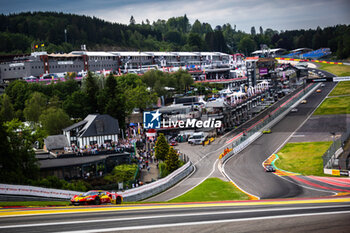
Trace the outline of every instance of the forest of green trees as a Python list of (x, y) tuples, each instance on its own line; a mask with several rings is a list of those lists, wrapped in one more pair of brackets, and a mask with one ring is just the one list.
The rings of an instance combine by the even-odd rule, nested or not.
[[(171, 97), (172, 92), (182, 93), (186, 92), (193, 84), (193, 79), (187, 71), (181, 70), (170, 74), (156, 70), (149, 70), (142, 78), (135, 74), (128, 74), (120, 76), (115, 76), (111, 74), (107, 77), (89, 72), (80, 85), (74, 80), (67, 76), (65, 82), (52, 83), (48, 85), (37, 83), (28, 83), (23, 80), (12, 81), (0, 97), (0, 182), (26, 183), (28, 179), (37, 179), (38, 172), (32, 148), (37, 141), (39, 147), (43, 147), (43, 140), (49, 135), (62, 134), (62, 129), (85, 118), (89, 114), (97, 113), (110, 115), (118, 120), (120, 128), (125, 129), (127, 119), (135, 108), (139, 108), (141, 112), (153, 106), (160, 96)], [(165, 87), (174, 88), (170, 93)]]
[[(186, 15), (179, 17), (174, 17), (167, 20), (158, 20), (152, 23), (149, 20), (138, 22), (131, 16), (129, 25), (109, 22), (93, 17), (51, 12), (19, 13), (18, 14), (0, 15), (0, 54), (30, 53), (33, 44), (44, 43), (46, 52), (69, 52), (73, 50), (80, 50), (80, 44), (86, 44), (89, 50), (123, 50), (146, 51), (216, 51), (230, 53), (241, 52), (248, 55), (254, 50), (259, 49), (261, 45), (265, 44), (271, 48), (283, 48), (289, 50), (303, 47), (315, 49), (323, 47), (329, 47), (337, 59), (350, 58), (350, 25), (338, 25), (330, 27), (305, 30), (277, 31), (269, 28), (264, 30), (260, 25), (259, 30), (252, 26), (250, 34), (236, 29), (236, 25), (226, 24), (213, 28), (210, 24), (201, 22), (197, 20), (191, 25)], [(67, 29), (67, 42), (63, 32)]]

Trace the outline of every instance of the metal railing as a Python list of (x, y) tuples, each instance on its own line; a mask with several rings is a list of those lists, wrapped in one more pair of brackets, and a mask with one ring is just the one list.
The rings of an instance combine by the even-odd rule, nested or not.
[(284, 103), (274, 110), (268, 115), (263, 118), (256, 123), (245, 131), (238, 135), (237, 139), (233, 140), (232, 147), (236, 147), (245, 141), (253, 135), (264, 128), (270, 123), (278, 117), (294, 104), (301, 99), (305, 98), (304, 92), (305, 93), (306, 93), (316, 86), (316, 84), (309, 84), (305, 89), (300, 91)]
[[(322, 155), (323, 161), (323, 167), (327, 169), (349, 170), (349, 159), (347, 158), (339, 158), (339, 157), (343, 151), (344, 144), (349, 137), (350, 135), (350, 131), (349, 127), (347, 127), (347, 131), (343, 134), (342, 133), (341, 137), (333, 141), (333, 142), (326, 152)], [(332, 136), (335, 137), (335, 135)]]
[(267, 115), (255, 123), (247, 129), (237, 135), (226, 143), (232, 143), (232, 148), (233, 150), (226, 155), (221, 158), (221, 162), (224, 162), (232, 156), (240, 152), (251, 143), (257, 139), (263, 132), (263, 130), (267, 129), (278, 122), (279, 120), (283, 118), (283, 114), (287, 114), (288, 109), (298, 101), (302, 99), (307, 95), (311, 93), (311, 90), (317, 88), (317, 84), (310, 84), (299, 91), (292, 96), (286, 101), (282, 103), (276, 108)]

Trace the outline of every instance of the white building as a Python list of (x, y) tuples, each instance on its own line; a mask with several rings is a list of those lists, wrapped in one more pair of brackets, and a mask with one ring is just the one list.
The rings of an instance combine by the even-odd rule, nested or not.
[(83, 148), (88, 145), (92, 145), (96, 144), (100, 145), (105, 143), (116, 142), (118, 141), (119, 125), (118, 120), (106, 114), (102, 115), (98, 114), (90, 114), (83, 120), (64, 129), (63, 128), (63, 133), (67, 138), (70, 145), (74, 144), (81, 148)]

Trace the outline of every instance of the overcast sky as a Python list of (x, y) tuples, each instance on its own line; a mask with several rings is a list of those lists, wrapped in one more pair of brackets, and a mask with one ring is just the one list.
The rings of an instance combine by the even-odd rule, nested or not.
[(152, 22), (158, 19), (166, 19), (173, 17), (182, 16), (186, 14), (192, 24), (197, 18), (202, 22), (210, 23), (213, 28), (217, 25), (222, 25), (226, 23), (237, 26), (237, 29), (249, 32), (251, 27), (255, 26), (257, 30), (261, 25), (263, 29), (270, 28), (277, 30), (306, 29), (313, 28), (331, 26), (338, 24), (350, 24), (350, 0), (167, 0), (62, 0), (0, 0), (0, 13), (6, 14), (27, 11), (56, 11), (68, 13), (81, 14), (98, 17), (108, 21), (128, 24), (132, 14), (138, 24), (143, 20), (149, 19)]

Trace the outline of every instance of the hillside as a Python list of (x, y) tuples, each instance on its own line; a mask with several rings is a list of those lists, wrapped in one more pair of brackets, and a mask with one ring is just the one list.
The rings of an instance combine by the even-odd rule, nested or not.
[[(269, 29), (264, 30), (261, 26), (258, 32), (252, 27), (250, 34), (235, 29), (236, 25), (232, 26), (228, 23), (214, 27), (207, 23), (202, 23), (197, 20), (191, 25), (186, 15), (166, 20), (159, 20), (152, 23), (148, 21), (138, 23), (131, 17), (129, 25), (108, 22), (94, 17), (53, 12), (29, 12), (20, 14), (0, 15), (0, 54), (28, 53), (35, 44), (45, 44), (45, 49), (49, 52), (69, 52), (73, 50), (79, 50), (81, 44), (86, 44), (89, 50), (123, 50), (146, 51), (218, 51), (230, 53), (239, 52), (247, 54), (259, 48), (261, 44), (265, 44), (272, 48), (279, 47), (289, 50), (302, 47), (317, 49), (323, 47), (329, 47), (338, 58), (342, 59), (350, 56), (350, 25), (339, 25), (322, 29), (296, 30), (280, 32)], [(67, 44), (65, 40), (65, 28), (67, 32)]]

